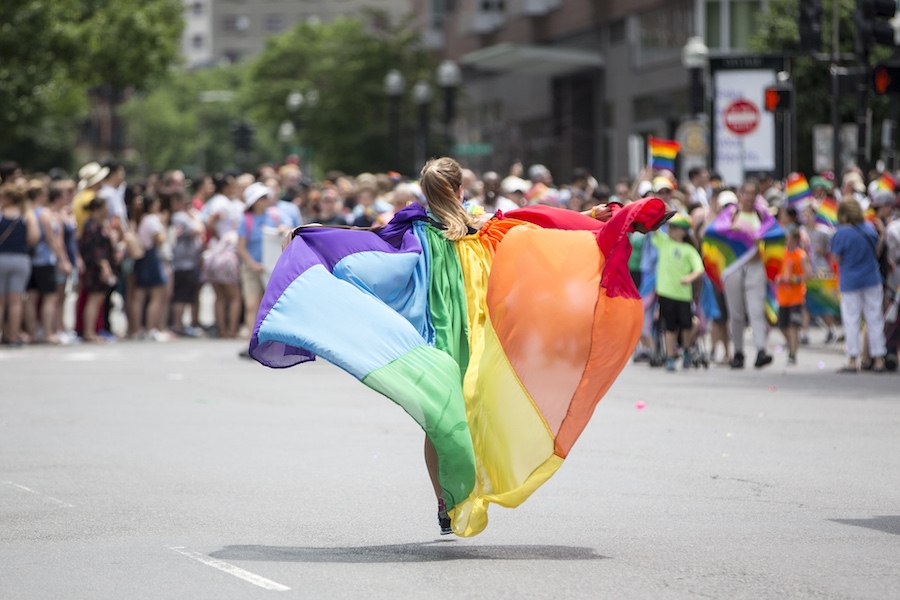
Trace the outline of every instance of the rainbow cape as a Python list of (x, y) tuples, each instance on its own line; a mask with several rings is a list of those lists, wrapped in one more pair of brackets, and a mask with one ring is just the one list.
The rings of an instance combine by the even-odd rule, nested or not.
[(806, 178), (803, 174), (793, 173), (786, 179), (786, 192), (789, 205), (793, 206), (797, 206), (801, 203), (810, 201), (812, 196), (808, 182)]
[(665, 170), (674, 171), (675, 167), (675, 159), (680, 149), (680, 145), (677, 141), (667, 140), (649, 136), (648, 139), (648, 144), (650, 156), (650, 166), (655, 170)]
[(558, 469), (586, 425), (596, 405), (628, 361), (641, 327), (641, 303), (626, 265), (631, 249), (627, 232), (651, 229), (664, 220), (665, 204), (655, 197), (618, 208), (606, 224), (567, 210), (534, 206), (489, 220), (480, 231), (451, 243), (418, 203), (404, 208), (380, 231), (311, 227), (299, 227), (275, 266), (257, 317), (250, 343), (251, 357), (272, 368), (290, 367), (321, 356), (399, 405), (420, 425), (438, 453), (438, 476), (455, 534), (473, 536), (486, 528), (489, 502), (512, 508), (520, 504)]
[(816, 213), (816, 223), (833, 228), (837, 226), (837, 212), (838, 204), (835, 198), (827, 196), (822, 199), (817, 208)]

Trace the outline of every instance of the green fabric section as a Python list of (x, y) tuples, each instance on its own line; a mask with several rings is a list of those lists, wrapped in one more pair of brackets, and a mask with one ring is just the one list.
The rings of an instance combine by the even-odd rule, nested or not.
[(435, 449), (438, 459), (438, 475), (448, 509), (469, 497), (475, 483), (475, 461), (473, 445), (468, 426), (465, 407), (457, 365), (446, 353), (433, 347), (423, 345), (412, 350), (387, 365), (372, 372), (363, 379), (364, 384), (387, 397), (399, 405), (422, 427)]
[(429, 224), (426, 228), (430, 268), (428, 299), (431, 319), (435, 332), (435, 347), (445, 352), (455, 360), (459, 367), (459, 377), (461, 382), (467, 369), (469, 357), (466, 294), (462, 273), (453, 243), (445, 238), (442, 231)]

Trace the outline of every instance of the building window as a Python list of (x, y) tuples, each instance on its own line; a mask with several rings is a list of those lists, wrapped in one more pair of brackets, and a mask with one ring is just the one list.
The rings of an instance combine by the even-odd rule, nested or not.
[(285, 26), (285, 20), (283, 16), (279, 14), (270, 14), (265, 16), (264, 27), (266, 32), (275, 33), (282, 31)]
[(226, 50), (224, 53), (224, 57), (231, 63), (236, 63), (241, 59), (242, 53), (240, 50)]
[(764, 9), (764, 3), (760, 0), (707, 0), (703, 5), (705, 12), (705, 25), (704, 30), (706, 43), (710, 48), (724, 50), (744, 50), (748, 48), (750, 39), (758, 32), (760, 15)]
[(204, 39), (203, 35), (196, 34), (192, 36), (192, 47), (195, 49), (202, 49), (204, 46)]
[(191, 14), (195, 16), (202, 16), (204, 11), (204, 6), (202, 2), (193, 2), (191, 5)]
[(639, 14), (639, 63), (645, 63), (676, 58), (680, 55), (681, 49), (694, 29), (694, 4), (692, 0), (674, 0), (656, 9)]
[(242, 15), (226, 15), (223, 19), (223, 24), (225, 31), (242, 33), (247, 31), (249, 29), (250, 21), (249, 17)]
[(625, 19), (620, 19), (610, 24), (609, 29), (609, 39), (611, 45), (617, 45), (626, 41), (626, 31), (627, 31)]

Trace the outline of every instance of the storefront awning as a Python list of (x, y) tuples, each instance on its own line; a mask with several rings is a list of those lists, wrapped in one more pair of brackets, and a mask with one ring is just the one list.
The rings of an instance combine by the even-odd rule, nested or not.
[(602, 68), (605, 64), (602, 56), (597, 52), (568, 48), (507, 43), (502, 43), (465, 54), (461, 59), (461, 64), (467, 67), (490, 71), (523, 72), (539, 75), (557, 76), (581, 70)]

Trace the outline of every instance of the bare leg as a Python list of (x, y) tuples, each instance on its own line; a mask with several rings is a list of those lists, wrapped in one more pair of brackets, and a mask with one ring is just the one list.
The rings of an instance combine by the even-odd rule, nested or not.
[(442, 489), (438, 477), (438, 460), (435, 449), (430, 441), (426, 436), (424, 444), (424, 453), (426, 465), (436, 498), (440, 500), (442, 496)]
[(675, 332), (669, 331), (665, 331), (666, 355), (667, 358), (674, 358), (676, 354), (678, 333), (676, 330)]
[(128, 307), (128, 327), (129, 335), (134, 336), (138, 335), (142, 330), (142, 324), (141, 319), (146, 296), (146, 289), (135, 285), (129, 298)]
[(173, 330), (177, 332), (184, 332), (184, 314), (186, 305), (183, 303), (172, 303), (173, 323)]
[(227, 285), (228, 293), (227, 317), (228, 335), (225, 337), (233, 338), (237, 337), (240, 325), (242, 304), (242, 299), (239, 285)]
[(98, 293), (90, 293), (85, 304), (83, 315), (84, 328), (83, 333), (84, 340), (90, 342), (96, 341), (99, 339), (96, 333), (96, 324), (100, 308), (105, 296), (103, 291)]
[(44, 332), (44, 339), (52, 343), (59, 343), (59, 339), (56, 335), (56, 331), (54, 326), (56, 318), (57, 308), (57, 296), (54, 292), (49, 294), (42, 294), (43, 302), (41, 310), (41, 319)]
[(153, 330), (164, 331), (166, 328), (165, 324), (163, 306), (166, 294), (166, 288), (162, 285), (158, 285), (150, 289), (150, 300), (147, 312), (147, 321), (146, 325), (149, 330)]
[(226, 286), (222, 284), (212, 284), (216, 295), (215, 302), (215, 323), (218, 330), (219, 337), (226, 337), (227, 331), (225, 319), (226, 313), (226, 293)]

